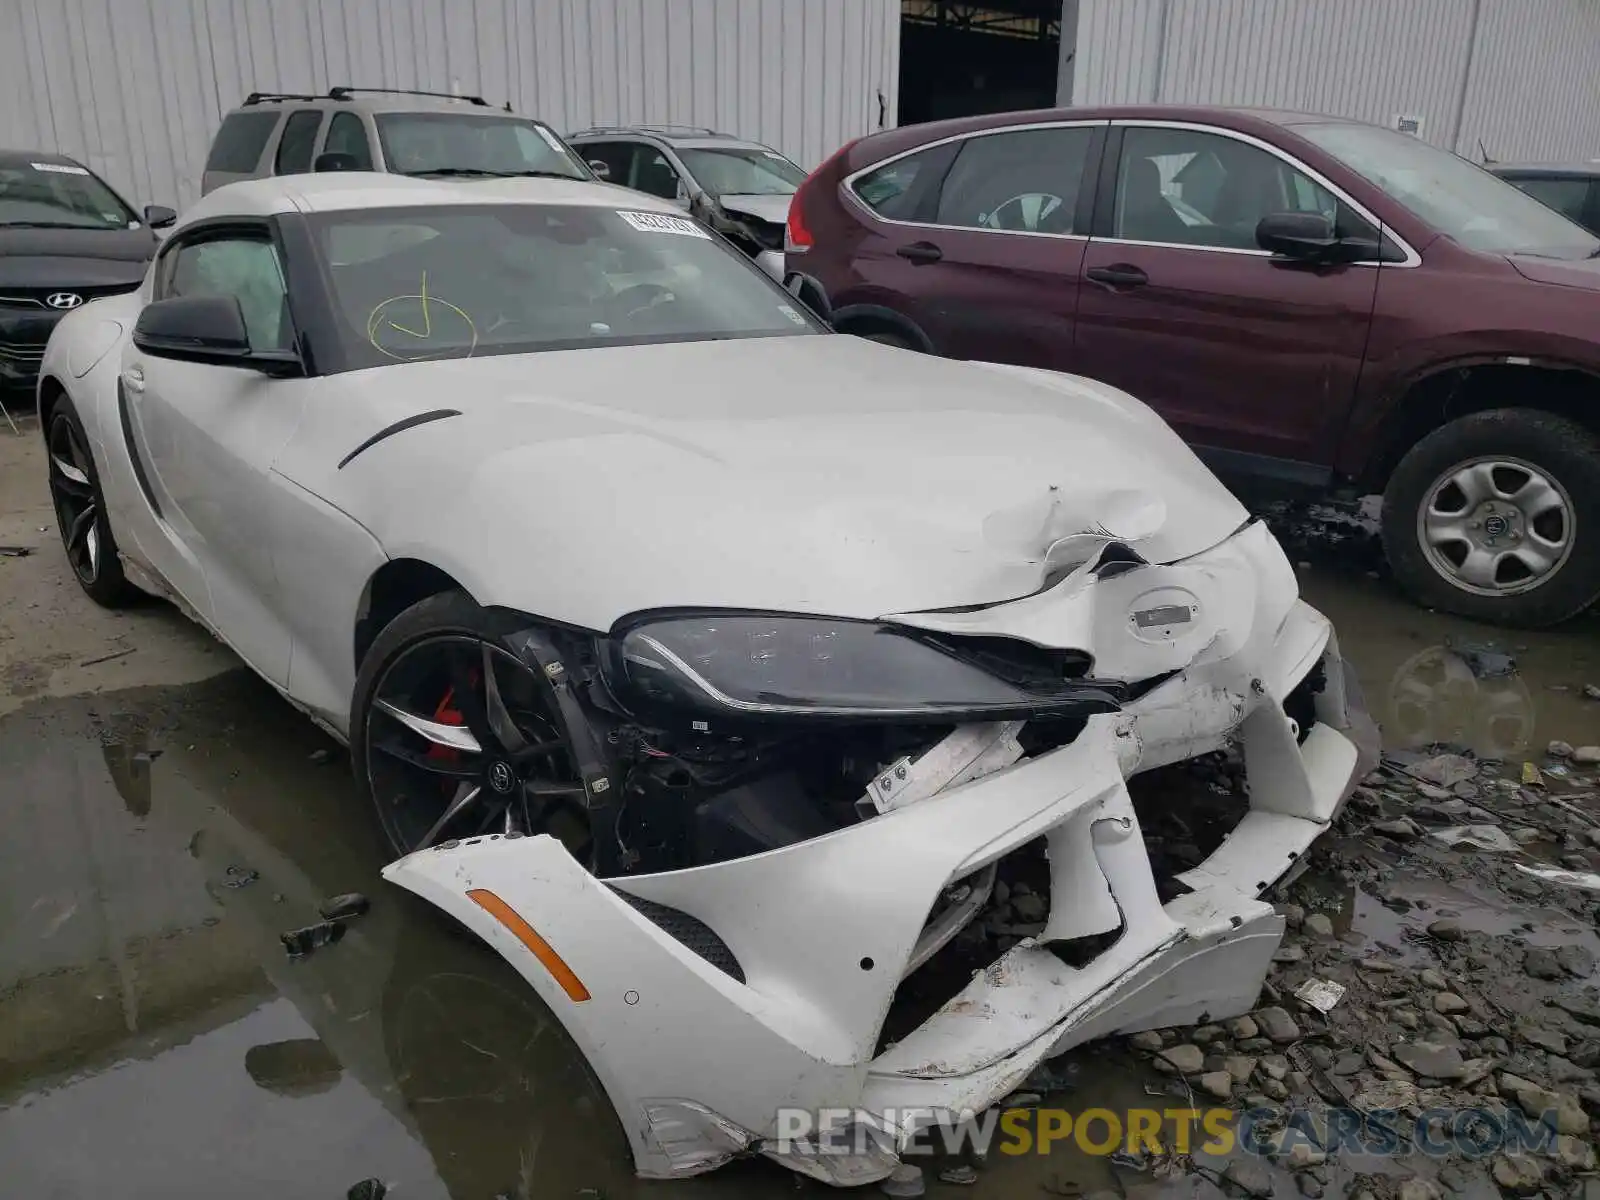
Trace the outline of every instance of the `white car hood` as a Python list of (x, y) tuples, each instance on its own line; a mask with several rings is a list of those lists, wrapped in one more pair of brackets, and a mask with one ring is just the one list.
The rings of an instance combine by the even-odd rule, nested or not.
[(773, 224), (782, 225), (786, 223), (793, 194), (752, 194), (748, 195), (724, 195), (717, 198), (722, 207), (729, 212), (753, 217)]
[[(857, 617), (997, 602), (1037, 591), (1046, 579), (1045, 553), (1060, 537), (1101, 525), (1152, 525), (1137, 549), (1153, 562), (1182, 559), (1220, 543), (1248, 519), (1245, 510), (1151, 410), (1109, 387), (1049, 372), (942, 360), (837, 334), (610, 348), (396, 365), (333, 377), (276, 469), (360, 519), (392, 557), (418, 557), (448, 571), (480, 600), (600, 630), (631, 611), (668, 606), (728, 606)], [(337, 469), (338, 460), (389, 423), (443, 407), (463, 414), (396, 432)]]

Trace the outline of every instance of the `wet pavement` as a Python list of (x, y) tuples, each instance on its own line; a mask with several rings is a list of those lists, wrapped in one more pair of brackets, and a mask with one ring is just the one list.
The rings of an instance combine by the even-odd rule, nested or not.
[[(631, 1178), (623, 1136), (602, 1094), (553, 1021), (512, 969), (421, 902), (379, 881), (382, 854), (374, 822), (357, 802), (342, 752), (253, 678), (238, 670), (199, 684), (29, 698), (0, 722), (0, 1197), (343, 1197), (358, 1180), (380, 1178), (396, 1197), (749, 1197), (833, 1194), (758, 1160), (688, 1183), (647, 1185)], [(1331, 616), (1393, 751), (1447, 743), (1516, 765), (1555, 738), (1578, 745), (1600, 743), (1600, 703), (1583, 698), (1582, 685), (1600, 681), (1600, 620), (1541, 634), (1485, 630), (1408, 607), (1352, 553), (1336, 552), (1302, 569), (1306, 598)], [(1516, 907), (1481, 878), (1402, 869), (1380, 883), (1335, 873), (1299, 881), (1300, 896), (1327, 891), (1326, 910), (1359, 953), (1382, 947), (1398, 961), (1424, 965), (1417, 932), (1444, 909), (1470, 930), (1600, 953), (1592, 922), (1568, 908)], [(1151, 1172), (1063, 1145), (1047, 1157), (990, 1158), (973, 1188), (927, 1180), (929, 1193), (1003, 1197), (1134, 1191), (1157, 1182)], [(1060, 1068), (1068, 1093), (1050, 1102), (1113, 1109), (1176, 1104), (1171, 1081), (1116, 1044), (1077, 1054)], [(323, 899), (355, 890), (373, 899), (339, 942), (291, 960), (279, 934), (316, 922)], [(1288, 1171), (1271, 1167), (1267, 1187), (1285, 1198), (1298, 1193)], [(1352, 1191), (1357, 1178), (1341, 1167), (1327, 1178), (1329, 1196)], [(1206, 1181), (1204, 1173), (1156, 1184), (1176, 1194)]]

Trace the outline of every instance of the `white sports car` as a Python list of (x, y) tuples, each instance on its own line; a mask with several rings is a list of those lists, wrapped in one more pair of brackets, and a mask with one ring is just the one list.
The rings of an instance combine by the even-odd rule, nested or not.
[[(1115, 389), (1044, 371), (940, 360), (834, 333), (735, 250), (661, 201), (601, 185), (544, 180), (454, 182), (342, 173), (240, 182), (206, 196), (169, 234), (138, 293), (91, 302), (59, 323), (44, 359), (38, 398), (64, 549), (89, 596), (114, 605), (136, 588), (172, 599), (351, 750), (356, 775), (395, 851), (387, 877), (449, 911), (513, 962), (570, 1033), (609, 1092), (643, 1176), (687, 1176), (754, 1152), (835, 1184), (881, 1179), (928, 1123), (995, 1103), (1045, 1058), (1101, 1035), (1245, 1012), (1255, 1001), (1283, 922), (1260, 896), (1329, 824), (1371, 752), (1370, 727), (1326, 619), (1304, 604), (1282, 550), (1155, 415)], [(1125, 780), (1233, 743), (1243, 746), (1249, 811), (1206, 861), (1171, 880), (1155, 876)], [(943, 1005), (892, 1041), (884, 1028), (900, 983), (944, 953), (988, 900), (998, 870), (1044, 845), (1045, 926), (951, 987)], [(853, 1114), (831, 1140), (811, 1123), (829, 1109)]]

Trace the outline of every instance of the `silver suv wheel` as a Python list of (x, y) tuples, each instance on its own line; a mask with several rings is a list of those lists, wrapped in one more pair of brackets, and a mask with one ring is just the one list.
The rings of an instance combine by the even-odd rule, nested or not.
[(1429, 564), (1455, 587), (1480, 596), (1512, 596), (1533, 590), (1548, 581), (1566, 564), (1576, 540), (1574, 504), (1559, 480), (1526, 461), (1508, 456), (1477, 457), (1454, 465), (1441, 472), (1425, 493), (1417, 514), (1417, 535)]

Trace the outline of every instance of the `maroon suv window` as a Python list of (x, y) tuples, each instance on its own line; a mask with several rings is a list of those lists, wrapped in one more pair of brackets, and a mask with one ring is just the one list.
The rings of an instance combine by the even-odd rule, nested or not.
[(854, 182), (853, 191), (862, 203), (879, 215), (890, 220), (912, 220), (917, 218), (920, 199), (928, 194), (930, 184), (937, 184), (937, 177), (949, 162), (953, 152), (953, 148), (947, 145), (931, 148), (895, 159), (874, 170), (865, 173)]
[(939, 225), (1040, 233), (1088, 233), (1073, 227), (1084, 168), (1094, 130), (1089, 127), (1056, 127), (988, 133), (966, 139), (941, 188), (935, 220)]

